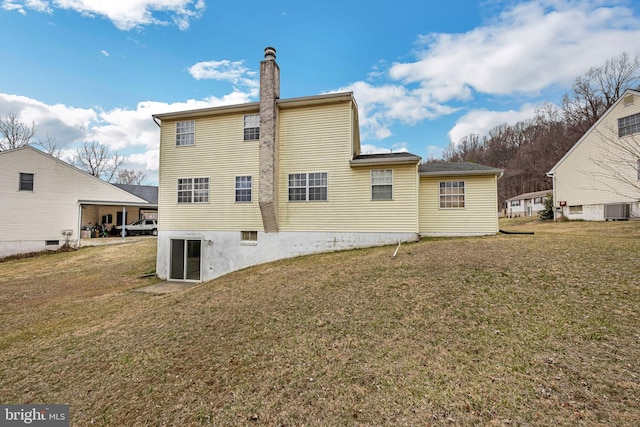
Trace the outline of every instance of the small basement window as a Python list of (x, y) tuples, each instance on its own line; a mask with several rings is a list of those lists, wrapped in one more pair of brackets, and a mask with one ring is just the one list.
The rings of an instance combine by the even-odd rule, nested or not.
[(241, 231), (241, 243), (246, 244), (257, 244), (258, 234), (257, 236), (257, 231)]
[(581, 205), (576, 205), (572, 206), (569, 206), (569, 213), (572, 214), (582, 214), (583, 212), (583, 206)]
[(45, 242), (45, 246), (59, 246), (60, 243), (59, 240), (46, 240)]

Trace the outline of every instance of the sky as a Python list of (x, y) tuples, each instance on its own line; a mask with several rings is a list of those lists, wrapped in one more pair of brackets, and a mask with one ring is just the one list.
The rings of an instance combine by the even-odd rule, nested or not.
[(577, 77), (624, 52), (634, 55), (640, 52), (640, 0), (427, 1), (421, 0), (370, 1), (230, 0), (0, 0), (0, 118), (15, 113), (21, 121), (38, 125), (34, 142), (52, 138), (67, 161), (83, 142), (98, 142), (125, 156), (125, 167), (147, 173), (145, 184), (158, 185), (159, 129), (152, 119), (152, 114), (258, 101), (259, 67), (266, 46), (275, 47), (281, 74), (281, 99), (352, 90), (359, 108), (362, 153), (408, 151), (424, 159), (440, 158), (444, 148), (470, 134), (484, 135), (494, 126), (530, 119), (545, 101), (558, 105)]

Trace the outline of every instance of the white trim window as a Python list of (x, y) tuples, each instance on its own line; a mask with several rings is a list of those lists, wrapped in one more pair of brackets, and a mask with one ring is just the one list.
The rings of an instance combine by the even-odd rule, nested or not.
[(640, 113), (618, 119), (619, 137), (630, 135), (636, 133), (640, 133)]
[(19, 191), (28, 191), (33, 192), (34, 190), (34, 174), (32, 173), (20, 173), (19, 176)]
[(511, 203), (511, 207), (519, 207), (521, 204), (520, 200), (514, 200), (509, 203)]
[(257, 242), (258, 238), (258, 232), (256, 231), (241, 231), (241, 242), (245, 242), (245, 243), (249, 242), (253, 242), (253, 243)]
[(185, 121), (176, 121), (176, 146), (191, 146), (195, 144), (195, 120), (189, 120)]
[(326, 172), (321, 172), (319, 173), (301, 173), (289, 174), (288, 181), (288, 201), (328, 201), (328, 181)]
[(371, 200), (393, 200), (393, 170), (389, 169), (383, 170), (371, 170)]
[(244, 115), (244, 141), (259, 140), (260, 136), (259, 128), (260, 124), (260, 114), (252, 114), (250, 115)]
[(439, 205), (440, 209), (456, 209), (465, 208), (465, 181), (441, 181), (439, 184)]
[(201, 177), (199, 178), (178, 178), (177, 201), (179, 203), (209, 203), (209, 177)]
[(235, 176), (235, 202), (252, 202), (252, 176)]

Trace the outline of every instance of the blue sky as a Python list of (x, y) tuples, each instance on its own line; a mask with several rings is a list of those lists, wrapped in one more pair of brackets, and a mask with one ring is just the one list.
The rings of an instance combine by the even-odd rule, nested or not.
[(640, 53), (640, 1), (581, 1), (549, 0), (525, 1), (461, 1), (436, 2), (400, 0), (392, 2), (347, 1), (159, 0), (0, 0), (0, 117), (15, 112), (22, 121), (38, 123), (37, 138), (54, 137), (67, 160), (82, 141), (97, 141), (126, 156), (126, 167), (146, 171), (148, 184), (157, 184), (159, 133), (151, 114), (210, 106), (256, 101), (259, 64), (265, 46), (275, 46), (281, 73), (281, 97), (288, 98), (340, 91), (353, 91), (359, 106), (363, 149), (370, 152), (407, 150), (424, 158), (439, 157), (445, 147), (471, 133), (483, 134), (496, 125), (531, 118), (537, 106), (546, 101), (558, 104), (576, 77), (625, 51), (632, 54)]

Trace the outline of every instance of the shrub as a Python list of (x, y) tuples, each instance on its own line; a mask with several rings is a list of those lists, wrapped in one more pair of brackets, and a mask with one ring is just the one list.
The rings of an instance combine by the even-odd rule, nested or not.
[(539, 218), (542, 220), (550, 220), (554, 219), (554, 212), (553, 197), (551, 193), (548, 193), (545, 198), (544, 201), (544, 210), (540, 211), (539, 214)]

